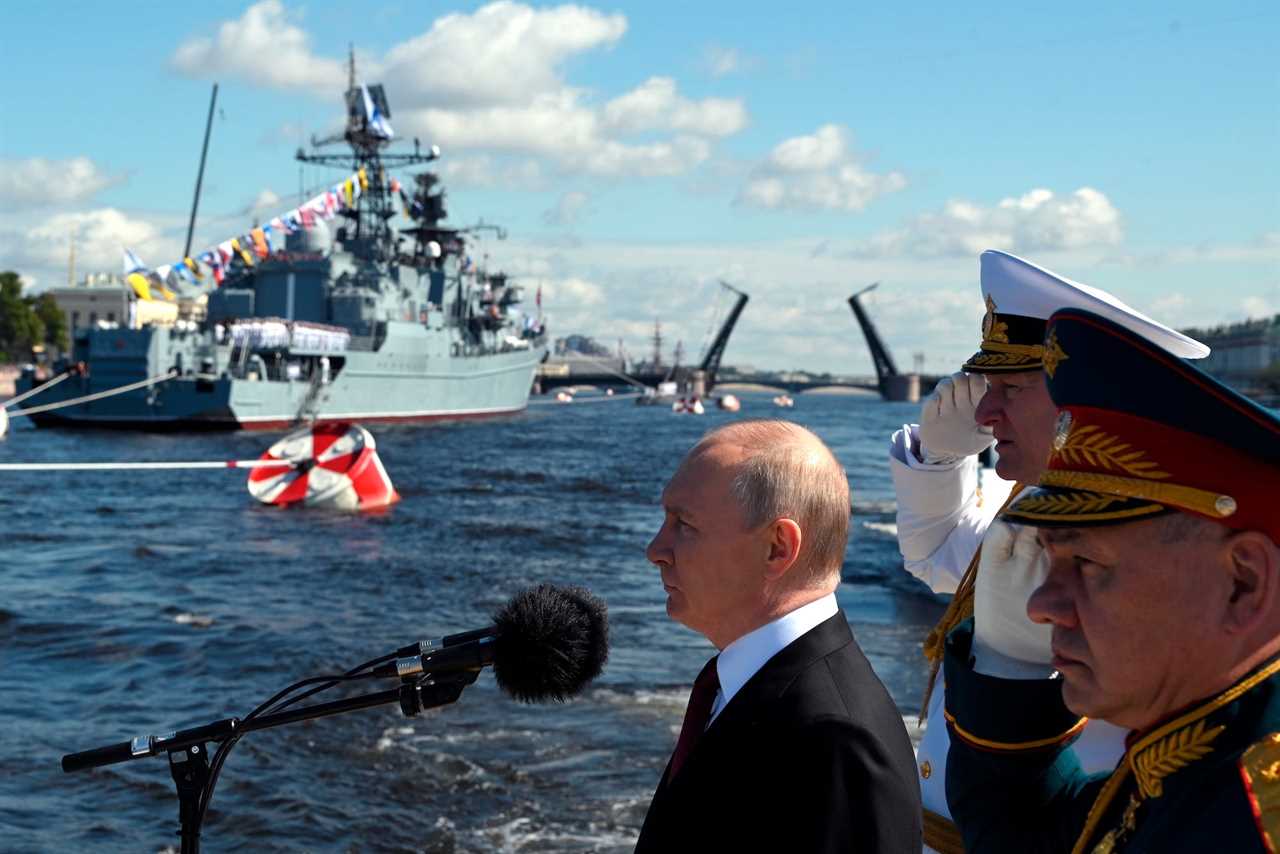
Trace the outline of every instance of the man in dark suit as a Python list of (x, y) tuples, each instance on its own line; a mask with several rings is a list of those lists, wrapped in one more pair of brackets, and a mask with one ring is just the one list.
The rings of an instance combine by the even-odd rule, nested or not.
[(697, 678), (678, 743), (651, 802), (636, 851), (920, 852), (921, 808), (913, 754), (901, 716), (859, 648), (835, 597), (847, 541), (850, 500), (846, 474), (827, 447), (808, 430), (784, 421), (737, 422), (708, 434), (687, 455), (663, 493), (665, 520), (646, 553), (661, 572), (670, 617), (707, 637), (720, 650)]

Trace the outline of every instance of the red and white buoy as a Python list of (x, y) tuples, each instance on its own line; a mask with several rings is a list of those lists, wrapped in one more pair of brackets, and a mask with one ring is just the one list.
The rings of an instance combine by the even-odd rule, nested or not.
[(258, 460), (118, 462), (70, 462), (0, 463), (0, 471), (148, 471), (194, 469), (251, 469), (247, 485), (250, 494), (263, 503), (282, 507), (295, 505), (350, 510), (369, 510), (389, 506), (400, 499), (376, 453), (374, 437), (358, 425), (337, 423), (304, 428), (275, 443)]
[(250, 494), (263, 503), (283, 507), (288, 506), (327, 507), (346, 510), (366, 510), (389, 506), (400, 498), (377, 454), (375, 440), (368, 431), (358, 425), (337, 423), (312, 426), (292, 433), (271, 446), (262, 456), (262, 461), (279, 460), (278, 466), (260, 464), (251, 471), (247, 485)]

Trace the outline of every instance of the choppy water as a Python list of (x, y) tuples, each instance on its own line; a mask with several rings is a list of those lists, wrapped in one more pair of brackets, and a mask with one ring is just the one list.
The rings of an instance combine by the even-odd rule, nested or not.
[[(661, 520), (657, 496), (681, 456), (703, 430), (730, 418), (778, 415), (767, 396), (745, 395), (742, 413), (681, 416), (624, 401), (572, 406), (539, 405), (511, 421), (374, 429), (381, 456), (404, 500), (384, 514), (360, 516), (281, 511), (257, 505), (245, 492), (243, 472), (0, 474), (0, 850), (158, 851), (177, 844), (177, 799), (163, 756), (65, 776), (58, 765), (64, 753), (246, 713), (277, 690), (305, 676), (336, 672), (415, 640), (481, 626), (510, 595), (538, 581), (585, 584), (609, 603), (613, 645), (607, 670), (580, 699), (563, 706), (523, 706), (505, 697), (487, 672), (454, 705), (406, 719), (395, 705), (251, 734), (242, 739), (224, 768), (203, 837), (205, 851), (629, 851), (675, 738), (691, 680), (713, 649), (701, 637), (666, 619), (662, 586), (642, 552)], [(821, 434), (846, 465), (854, 489), (855, 517), (839, 597), (861, 645), (907, 718), (915, 715), (926, 675), (918, 644), (942, 606), (901, 569), (892, 527), (894, 503), (885, 457), (888, 434), (916, 409), (864, 398), (803, 396), (787, 415)], [(257, 434), (172, 436), (35, 430), (21, 419), (0, 444), (0, 461), (218, 459), (257, 457), (274, 437)]]

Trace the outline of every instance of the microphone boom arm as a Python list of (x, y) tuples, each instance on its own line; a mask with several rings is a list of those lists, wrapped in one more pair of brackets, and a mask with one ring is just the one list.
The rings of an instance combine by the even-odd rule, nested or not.
[(479, 670), (469, 670), (406, 681), (397, 688), (265, 715), (246, 721), (234, 717), (163, 735), (143, 735), (128, 741), (64, 755), (61, 762), (63, 771), (69, 773), (184, 749), (190, 746), (211, 741), (220, 743), (233, 736), (268, 728), (399, 702), (405, 716), (413, 716), (424, 710), (450, 704), (457, 701), (466, 686), (475, 683)]
[(211, 778), (206, 744), (211, 741), (221, 743), (249, 732), (398, 702), (404, 715), (413, 716), (424, 710), (450, 704), (458, 700), (465, 688), (476, 681), (480, 669), (471, 669), (404, 679), (398, 688), (263, 715), (245, 720), (233, 717), (160, 736), (144, 735), (128, 741), (64, 755), (61, 761), (62, 770), (67, 773), (156, 755), (163, 751), (168, 753), (171, 773), (179, 792), (181, 854), (198, 854), (202, 814), (199, 805), (208, 800)]

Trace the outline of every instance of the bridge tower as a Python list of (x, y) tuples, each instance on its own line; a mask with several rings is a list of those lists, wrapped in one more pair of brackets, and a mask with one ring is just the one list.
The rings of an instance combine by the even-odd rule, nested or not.
[(861, 304), (860, 297), (879, 286), (877, 281), (851, 296), (848, 301), (861, 328), (866, 339), (873, 360), (880, 392), (884, 400), (893, 401), (918, 402), (920, 395), (920, 377), (918, 373), (902, 374), (898, 372), (896, 365), (890, 352), (883, 342), (874, 324)]
[(705, 378), (705, 389), (708, 393), (714, 388), (721, 359), (733, 329), (749, 299), (748, 295), (742, 292), (722, 280), (720, 285), (737, 296), (736, 301), (707, 351), (699, 367)]

